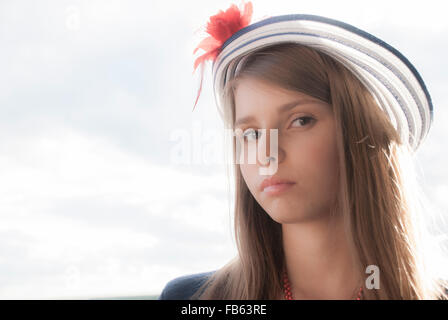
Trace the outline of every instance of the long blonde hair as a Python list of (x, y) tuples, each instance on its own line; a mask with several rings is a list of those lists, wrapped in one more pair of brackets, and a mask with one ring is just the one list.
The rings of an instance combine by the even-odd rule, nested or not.
[[(233, 78), (227, 80), (223, 98), (226, 125), (233, 129), (235, 113), (234, 92), (238, 81), (246, 76), (256, 76), (280, 87), (301, 92), (329, 103), (332, 107), (335, 120), (340, 168), (340, 183), (337, 204), (349, 232), (362, 274), (366, 273), (366, 266), (375, 265), (380, 269), (380, 289), (364, 290), (364, 299), (447, 299), (444, 280), (430, 268), (434, 256), (443, 261), (443, 251), (431, 251), (433, 256), (429, 255), (427, 243), (431, 242), (422, 215), (426, 214), (424, 207), (420, 206), (410, 185), (414, 185), (411, 152), (406, 141), (401, 141), (395, 129), (370, 93), (358, 78), (342, 64), (326, 54), (311, 48), (294, 43), (284, 43), (259, 49), (232, 63), (239, 63), (238, 71)], [(235, 161), (236, 141), (233, 137), (233, 168), (235, 176), (235, 189), (234, 226), (238, 255), (217, 271), (206, 281), (191, 299), (278, 299), (282, 292), (282, 271), (285, 263), (283, 250), (281, 225), (273, 220), (257, 202), (249, 190), (241, 174), (239, 164)], [(434, 245), (431, 250), (441, 248)]]

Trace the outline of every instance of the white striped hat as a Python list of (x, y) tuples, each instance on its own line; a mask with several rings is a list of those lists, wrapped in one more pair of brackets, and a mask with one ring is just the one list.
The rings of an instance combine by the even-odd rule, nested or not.
[(427, 134), (432, 123), (433, 117), (433, 108), (430, 95), (423, 80), (416, 69), (403, 54), (385, 42), (366, 32), (346, 23), (321, 16), (302, 14), (291, 14), (270, 17), (244, 27), (231, 35), (222, 45), (218, 54), (213, 62), (213, 87), (217, 106), (221, 116), (224, 120), (222, 95), (226, 80), (233, 77), (239, 60), (248, 53), (266, 46), (286, 42), (298, 43), (311, 47), (328, 55), (340, 62), (356, 75), (374, 96), (382, 110), (386, 113), (404, 141), (408, 141), (411, 148), (416, 150)]

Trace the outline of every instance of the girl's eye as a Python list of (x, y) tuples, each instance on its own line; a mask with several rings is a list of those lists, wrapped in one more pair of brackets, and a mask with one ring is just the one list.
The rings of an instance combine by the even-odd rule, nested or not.
[[(302, 116), (304, 117), (299, 117), (294, 120), (293, 123), (297, 122), (301, 125), (299, 126), (304, 126), (308, 124), (314, 120), (315, 119), (309, 116)], [(298, 120), (300, 121), (297, 121)]]
[(248, 140), (247, 137), (253, 135), (251, 136), (257, 135), (259, 134), (258, 130), (250, 129), (246, 130), (243, 134), (243, 138), (244, 140)]

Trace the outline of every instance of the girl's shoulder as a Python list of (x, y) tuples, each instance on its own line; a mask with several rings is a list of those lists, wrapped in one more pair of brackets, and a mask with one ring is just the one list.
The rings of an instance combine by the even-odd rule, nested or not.
[(158, 300), (189, 300), (190, 298), (210, 276), (214, 274), (217, 270), (212, 271), (186, 275), (175, 278), (169, 281), (165, 286), (162, 292), (158, 298)]

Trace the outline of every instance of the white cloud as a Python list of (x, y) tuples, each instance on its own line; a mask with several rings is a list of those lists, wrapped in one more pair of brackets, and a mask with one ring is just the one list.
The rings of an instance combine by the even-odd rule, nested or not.
[[(1, 297), (57, 296), (66, 296), (119, 295), (125, 292), (157, 293), (163, 285), (170, 269), (172, 276), (195, 265), (196, 254), (213, 244), (214, 253), (204, 259), (210, 267), (226, 255), (216, 260), (216, 249), (230, 257), (231, 253), (230, 246), (217, 246), (212, 240), (208, 245), (201, 242), (194, 243), (194, 237), (202, 233), (213, 234), (218, 243), (224, 239), (230, 244), (229, 236), (224, 228), (228, 212), (226, 199), (216, 198), (216, 194), (224, 194), (225, 181), (223, 175), (216, 175), (200, 177), (171, 168), (154, 166), (142, 158), (125, 153), (106, 140), (85, 135), (66, 128), (61, 128), (42, 134), (15, 138), (0, 146), (9, 153), (0, 155), (0, 174), (3, 178), (0, 184), (0, 208), (2, 223), (0, 231), (9, 235), (6, 239), (6, 245), (12, 234), (21, 234), (26, 240), (15, 243), (24, 250), (23, 255), (3, 257), (12, 266), (32, 261), (38, 267), (33, 274), (34, 288), (39, 288), (39, 294), (22, 283), (20, 278), (12, 277), (7, 285), (0, 290)], [(160, 274), (146, 272), (144, 262), (154, 269), (160, 263), (178, 264), (177, 257), (173, 255), (167, 259), (160, 257), (160, 261), (145, 261), (144, 253), (150, 254), (162, 250), (170, 250), (167, 246), (178, 246), (177, 241), (190, 245), (184, 249), (183, 268), (168, 268)], [(96, 268), (105, 268), (104, 263), (95, 259), (122, 259), (127, 253), (136, 253), (130, 260), (136, 261), (126, 265), (129, 261), (120, 262), (124, 268), (139, 270), (134, 276), (124, 269), (112, 286), (109, 279), (104, 280)], [(82, 274), (83, 284), (76, 292), (63, 281), (79, 268), (82, 264), (87, 270)], [(50, 263), (59, 270), (52, 275), (45, 275), (45, 266)], [(184, 229), (183, 233), (174, 233), (166, 223), (174, 223)], [(133, 287), (137, 277), (145, 276), (145, 283)], [(88, 205), (87, 199), (94, 199), (94, 207)], [(150, 231), (162, 230), (156, 235)], [(91, 211), (83, 213), (83, 207)]]

